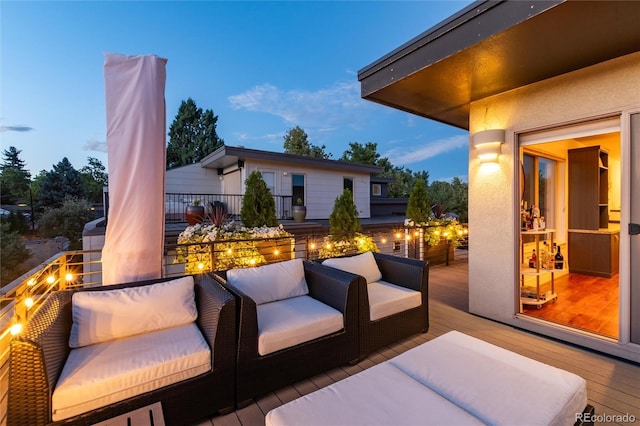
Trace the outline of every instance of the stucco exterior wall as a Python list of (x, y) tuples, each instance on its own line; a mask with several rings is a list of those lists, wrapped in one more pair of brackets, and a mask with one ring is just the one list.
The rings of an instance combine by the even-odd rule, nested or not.
[[(477, 154), (471, 144), (469, 155), (469, 222), (470, 226), (469, 289), (469, 308), (472, 313), (513, 324), (519, 298), (515, 285), (518, 273), (517, 246), (519, 227), (519, 195), (514, 186), (515, 181), (514, 172), (518, 154), (514, 135), (523, 132), (597, 117), (613, 113), (625, 113), (640, 107), (640, 52), (488, 98), (472, 103), (470, 113), (470, 136), (479, 131), (497, 128), (506, 129), (506, 140), (502, 147), (498, 170), (490, 171), (480, 166)], [(628, 143), (628, 132), (622, 131), (622, 144)]]

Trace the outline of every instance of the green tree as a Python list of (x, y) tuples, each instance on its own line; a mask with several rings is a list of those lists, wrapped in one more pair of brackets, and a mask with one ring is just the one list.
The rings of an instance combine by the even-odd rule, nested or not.
[(451, 183), (444, 181), (435, 181), (428, 187), (429, 198), (433, 203), (443, 206), (445, 212), (451, 212), (457, 214), (460, 218), (460, 222), (466, 222), (468, 219), (468, 184), (455, 177)]
[(298, 126), (290, 129), (284, 137), (284, 142), (283, 147), (285, 153), (326, 159), (330, 158), (331, 154), (325, 153), (326, 145), (319, 146), (315, 146), (308, 141), (308, 136), (305, 131)]
[(80, 249), (82, 234), (85, 224), (91, 220), (93, 215), (91, 211), (89, 202), (85, 199), (67, 198), (62, 203), (60, 207), (46, 208), (39, 221), (39, 227), (42, 233), (46, 237), (51, 238), (59, 236), (63, 236), (69, 239), (71, 249)]
[(264, 181), (259, 171), (253, 171), (245, 181), (246, 188), (243, 200), (241, 211), (242, 221), (245, 227), (278, 226), (275, 210), (275, 202), (271, 192)]
[(358, 216), (358, 212), (353, 200), (353, 195), (349, 189), (344, 189), (343, 193), (335, 199), (333, 210), (329, 218), (330, 232), (336, 239), (342, 239), (353, 238), (357, 232), (361, 231), (361, 225)]
[(198, 107), (192, 98), (188, 98), (186, 101), (182, 101), (177, 114), (170, 127), (166, 160), (168, 169), (196, 163), (220, 147), (224, 145), (224, 141), (219, 138), (216, 130), (218, 118), (210, 108), (204, 111)]
[(86, 193), (83, 179), (81, 173), (75, 169), (65, 156), (58, 164), (53, 166), (53, 170), (48, 172), (42, 182), (39, 197), (39, 204), (43, 207), (60, 207), (66, 198), (75, 198), (86, 199)]
[(26, 272), (26, 268), (22, 266), (26, 260), (31, 257), (31, 252), (27, 249), (22, 241), (18, 232), (11, 229), (11, 226), (6, 218), (0, 218), (0, 282), (3, 287), (14, 279)]
[(96, 203), (102, 203), (103, 199), (103, 187), (108, 185), (108, 176), (104, 165), (96, 158), (92, 157), (88, 157), (88, 165), (84, 166), (80, 171), (87, 193), (88, 201)]
[(428, 199), (427, 192), (424, 180), (418, 178), (415, 182), (414, 186), (409, 198), (406, 213), (406, 217), (416, 223), (416, 224), (428, 222), (431, 209)]
[(358, 142), (349, 142), (349, 149), (344, 152), (340, 160), (354, 163), (370, 165), (382, 166), (381, 160), (386, 160), (385, 164), (390, 161), (387, 158), (381, 159), (381, 155), (377, 151), (377, 143), (368, 142), (364, 145)]
[(19, 156), (22, 151), (12, 146), (3, 151), (3, 162), (0, 166), (0, 195), (2, 204), (16, 204), (18, 200), (23, 200), (28, 199), (30, 180), (30, 173), (25, 168), (25, 162)]

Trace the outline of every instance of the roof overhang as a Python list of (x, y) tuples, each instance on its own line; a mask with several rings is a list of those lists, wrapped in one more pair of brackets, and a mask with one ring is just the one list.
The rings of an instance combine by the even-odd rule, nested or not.
[(361, 95), (365, 99), (468, 130), (470, 103), (477, 100), (632, 53), (640, 50), (640, 1), (571, 1), (561, 0), (495, 1), (479, 0), (359, 71), (358, 78), (361, 83)]
[(342, 161), (333, 160), (290, 154), (258, 150), (239, 147), (227, 146), (223, 146), (210, 154), (200, 161), (202, 167), (214, 169), (224, 169), (238, 165), (238, 161), (252, 160), (285, 163), (305, 167), (310, 167), (334, 170), (348, 170), (361, 173), (377, 174), (382, 172), (383, 168), (378, 166), (359, 164)]

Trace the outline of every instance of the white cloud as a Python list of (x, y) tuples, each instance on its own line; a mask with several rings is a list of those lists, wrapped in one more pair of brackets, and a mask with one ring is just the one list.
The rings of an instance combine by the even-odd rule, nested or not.
[(106, 141), (100, 141), (96, 139), (90, 139), (85, 142), (83, 149), (86, 151), (93, 151), (105, 153), (107, 152), (107, 145)]
[(425, 143), (413, 149), (409, 148), (399, 149), (395, 148), (386, 152), (381, 156), (389, 158), (392, 164), (401, 166), (420, 162), (437, 156), (444, 153), (455, 150), (468, 147), (469, 140), (467, 135), (458, 135)]
[(361, 125), (364, 118), (362, 110), (368, 107), (366, 102), (360, 98), (360, 87), (358, 81), (352, 82), (338, 82), (329, 87), (315, 91), (299, 90), (282, 90), (271, 84), (260, 85), (237, 95), (230, 96), (228, 100), (233, 108), (266, 113), (280, 117), (291, 125), (298, 125), (304, 128), (325, 127), (338, 127), (345, 124), (357, 127)]

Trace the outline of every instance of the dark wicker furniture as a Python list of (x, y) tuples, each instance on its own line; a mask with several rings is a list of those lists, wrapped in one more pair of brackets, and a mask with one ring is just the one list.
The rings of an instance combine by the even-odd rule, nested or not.
[[(370, 308), (366, 279), (360, 276), (358, 282), (359, 330), (359, 352), (360, 358), (366, 357), (369, 353), (419, 332), (428, 332), (429, 324), (428, 293), (428, 262), (415, 259), (404, 258), (385, 254), (373, 253), (375, 260), (382, 274), (381, 280), (406, 288), (421, 292), (422, 302), (420, 306), (412, 309), (372, 321), (370, 319)], [(316, 262), (321, 262), (325, 259), (320, 259)]]
[(310, 296), (342, 312), (344, 316), (344, 330), (263, 356), (258, 353), (258, 329), (256, 303), (244, 293), (228, 283), (226, 279), (226, 271), (218, 272), (212, 275), (238, 298), (238, 345), (236, 398), (239, 408), (248, 405), (253, 398), (338, 366), (357, 361), (358, 355), (358, 320), (357, 297), (357, 276), (348, 273), (305, 261), (303, 265)]
[[(235, 298), (210, 278), (203, 275), (195, 277), (195, 294), (198, 313), (197, 324), (211, 349), (213, 370), (207, 373), (59, 422), (54, 424), (69, 424), (88, 425), (108, 419), (156, 402), (161, 400), (165, 423), (169, 425), (185, 425), (220, 412), (229, 412), (234, 408), (235, 396), (236, 313)], [(57, 381), (69, 352), (68, 343), (72, 320), (71, 309), (72, 290), (53, 292), (27, 324), (24, 334), (13, 339), (11, 344), (8, 403), (8, 425), (40, 425), (51, 424), (51, 397)], [(80, 291), (100, 291), (151, 284), (174, 279), (162, 279), (87, 289)]]

